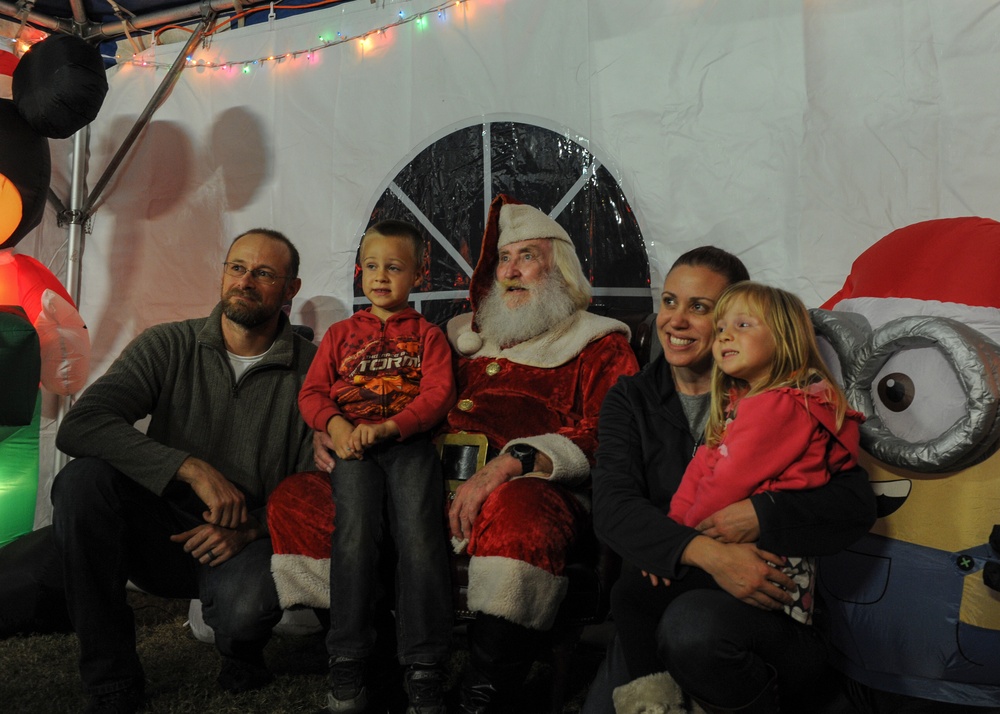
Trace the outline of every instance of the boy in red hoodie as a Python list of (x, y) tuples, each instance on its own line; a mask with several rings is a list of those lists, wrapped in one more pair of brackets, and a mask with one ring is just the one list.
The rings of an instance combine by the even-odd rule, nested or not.
[(363, 290), (371, 306), (328, 328), (299, 394), (299, 406), (308, 425), (331, 436), (337, 459), (331, 477), (336, 516), (330, 563), (331, 624), (327, 642), (331, 673), (326, 711), (357, 714), (366, 710), (365, 663), (375, 646), (373, 619), (380, 533), (384, 503), (398, 552), (396, 620), (400, 662), (405, 666), (405, 686), (409, 700), (408, 714), (443, 714), (444, 668), (452, 621), (452, 607), (441, 501), (443, 492), (442, 474), (430, 433), (456, 401), (450, 349), (444, 333), (408, 305), (409, 291), (421, 283), (424, 241), (417, 229), (404, 221), (387, 220), (370, 227), (362, 238), (359, 254)]

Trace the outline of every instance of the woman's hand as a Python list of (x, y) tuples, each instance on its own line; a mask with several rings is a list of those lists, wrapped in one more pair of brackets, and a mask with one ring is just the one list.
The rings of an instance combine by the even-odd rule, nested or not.
[(794, 581), (779, 569), (785, 561), (783, 557), (764, 551), (749, 543), (725, 543), (703, 536), (698, 536), (689, 543), (681, 558), (683, 564), (696, 566), (709, 573), (721, 588), (735, 597), (760, 609), (774, 610), (791, 603), (793, 599), (791, 594), (797, 587)]
[(704, 535), (724, 543), (751, 543), (759, 540), (760, 532), (758, 517), (750, 499), (744, 499), (721, 509), (698, 524), (695, 528)]

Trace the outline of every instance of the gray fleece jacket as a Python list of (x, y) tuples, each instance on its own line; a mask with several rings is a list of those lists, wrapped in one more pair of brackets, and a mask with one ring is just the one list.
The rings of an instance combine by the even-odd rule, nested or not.
[[(57, 433), (57, 447), (72, 457), (99, 457), (156, 494), (162, 494), (188, 455), (205, 460), (248, 494), (252, 508), (261, 506), (283, 476), (312, 468), (312, 436), (297, 407), (297, 396), (317, 347), (293, 333), (288, 320), (282, 315), (277, 339), (263, 359), (236, 381), (222, 339), (220, 302), (209, 317), (153, 326), (134, 339), (104, 374), (84, 392), (66, 416)], [(145, 434), (133, 425), (148, 415), (152, 416)]]

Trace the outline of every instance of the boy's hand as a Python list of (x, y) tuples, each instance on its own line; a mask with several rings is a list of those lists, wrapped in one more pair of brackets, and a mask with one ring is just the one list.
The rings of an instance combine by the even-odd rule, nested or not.
[(350, 449), (359, 454), (369, 447), (381, 441), (396, 438), (399, 434), (399, 429), (391, 419), (379, 424), (361, 424), (354, 428), (349, 440)]
[(355, 427), (346, 419), (338, 415), (331, 418), (327, 425), (327, 431), (333, 443), (333, 448), (334, 452), (338, 458), (345, 460), (357, 459), (361, 458), (361, 450), (355, 451), (350, 444), (350, 439)]

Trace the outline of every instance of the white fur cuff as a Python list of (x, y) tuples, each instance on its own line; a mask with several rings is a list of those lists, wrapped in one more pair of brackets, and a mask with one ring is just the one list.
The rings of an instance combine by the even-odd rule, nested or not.
[(529, 445), (548, 456), (553, 464), (553, 471), (549, 478), (551, 482), (561, 484), (565, 486), (573, 486), (585, 482), (590, 472), (590, 465), (586, 456), (574, 442), (561, 434), (551, 433), (511, 440), (504, 446), (503, 453), (507, 453), (513, 445), (520, 443)]
[(471, 610), (501, 617), (528, 628), (543, 631), (551, 629), (560, 605), (565, 597), (568, 587), (568, 580), (522, 561), (498, 556), (473, 556), (470, 560), (468, 575), (468, 605)]
[(326, 609), (330, 608), (330, 558), (319, 559), (301, 555), (273, 554), (271, 560), (271, 569), (282, 609), (298, 605)]

